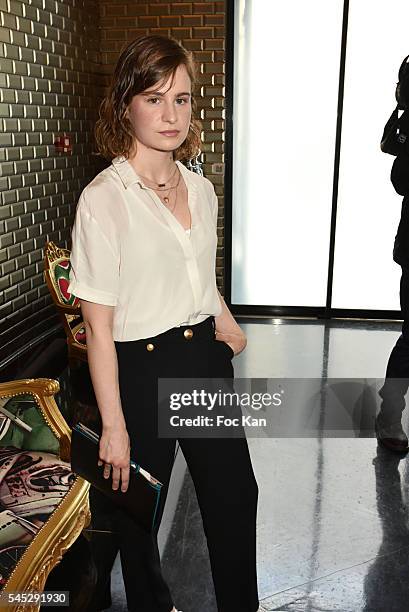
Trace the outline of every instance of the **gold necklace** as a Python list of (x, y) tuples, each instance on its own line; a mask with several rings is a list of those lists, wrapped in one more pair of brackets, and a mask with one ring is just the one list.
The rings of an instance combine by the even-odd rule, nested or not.
[(167, 186), (166, 185), (173, 177), (178, 169), (177, 163), (176, 165), (175, 163), (175, 168), (171, 175), (167, 180), (166, 182), (162, 183), (157, 183), (157, 182), (150, 179), (139, 173), (137, 174), (143, 178), (147, 180), (148, 182), (153, 183), (157, 185), (157, 189), (156, 187), (155, 190), (165, 191), (170, 188), (165, 187)]
[[(168, 188), (168, 192), (167, 196), (162, 196), (158, 195), (159, 199), (163, 199), (163, 202), (167, 207), (170, 212), (173, 213), (176, 207), (177, 203), (177, 189), (179, 185), (181, 177), (180, 171), (179, 174), (177, 184)], [(175, 188), (175, 202), (172, 209), (171, 210), (168, 206), (170, 200), (169, 195), (170, 197), (170, 191)], [(165, 191), (167, 190), (162, 190), (153, 188), (154, 191)]]
[[(172, 208), (173, 209), (168, 208), (169, 211), (173, 214), (175, 210), (177, 203), (178, 200), (177, 195), (177, 187), (176, 185), (175, 194), (175, 202)], [(167, 204), (169, 202), (169, 198), (168, 197), (164, 198), (164, 200)]]

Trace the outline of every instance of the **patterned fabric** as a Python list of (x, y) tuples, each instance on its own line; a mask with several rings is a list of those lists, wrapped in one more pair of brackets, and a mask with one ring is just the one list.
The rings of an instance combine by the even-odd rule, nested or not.
[(70, 464), (62, 461), (54, 455), (49, 453), (32, 451), (23, 451), (11, 446), (0, 447), (0, 588), (4, 585), (20, 558), (35, 536), (67, 493), (76, 479), (76, 475), (71, 471)]
[(68, 292), (69, 278), (69, 274), (71, 266), (69, 258), (65, 260), (61, 260), (55, 264), (53, 271), (56, 284), (59, 290), (60, 297), (65, 304), (76, 306), (79, 302), (79, 298), (72, 294)]
[[(77, 477), (71, 470), (70, 464), (59, 460), (59, 441), (47, 424), (38, 405), (31, 394), (26, 393), (0, 399), (0, 589), (2, 588), (24, 552), (49, 517), (67, 493)], [(31, 433), (6, 415), (10, 413), (31, 427)]]

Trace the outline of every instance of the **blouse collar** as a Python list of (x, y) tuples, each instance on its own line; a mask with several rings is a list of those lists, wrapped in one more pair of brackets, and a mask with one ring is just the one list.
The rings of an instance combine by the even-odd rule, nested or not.
[[(133, 167), (125, 156), (117, 156), (112, 161), (112, 165), (119, 176), (126, 190), (132, 183), (138, 183), (142, 188), (146, 188), (146, 186), (143, 182), (141, 177), (137, 173)], [(177, 159), (176, 163), (185, 180), (189, 183), (191, 182), (191, 172)]]

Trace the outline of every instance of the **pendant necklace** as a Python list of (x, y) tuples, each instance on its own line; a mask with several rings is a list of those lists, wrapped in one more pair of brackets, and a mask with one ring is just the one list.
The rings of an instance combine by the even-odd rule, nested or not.
[[(154, 188), (154, 191), (167, 191), (167, 195), (166, 196), (162, 196), (158, 194), (160, 199), (164, 201), (163, 202), (170, 212), (173, 213), (176, 207), (177, 203), (177, 191), (180, 181), (181, 175), (179, 172), (179, 176), (176, 185), (170, 187), (165, 189), (158, 189)], [(175, 200), (174, 204), (172, 208), (169, 208), (170, 196), (170, 192), (175, 189)]]

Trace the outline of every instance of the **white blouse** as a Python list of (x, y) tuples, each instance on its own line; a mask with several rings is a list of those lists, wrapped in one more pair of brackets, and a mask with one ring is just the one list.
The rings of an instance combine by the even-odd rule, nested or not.
[(210, 315), (218, 316), (222, 309), (217, 289), (215, 270), (217, 239), (217, 219), (218, 201), (212, 184), (208, 179), (189, 170), (180, 162), (176, 162), (186, 183), (191, 219), (191, 231), (186, 231), (153, 190), (146, 186), (125, 157), (117, 157), (85, 187), (79, 198), (72, 234), (71, 266), (68, 291), (87, 301), (114, 306), (113, 327), (113, 340), (118, 341), (136, 340), (154, 336), (176, 326), (198, 324)]

